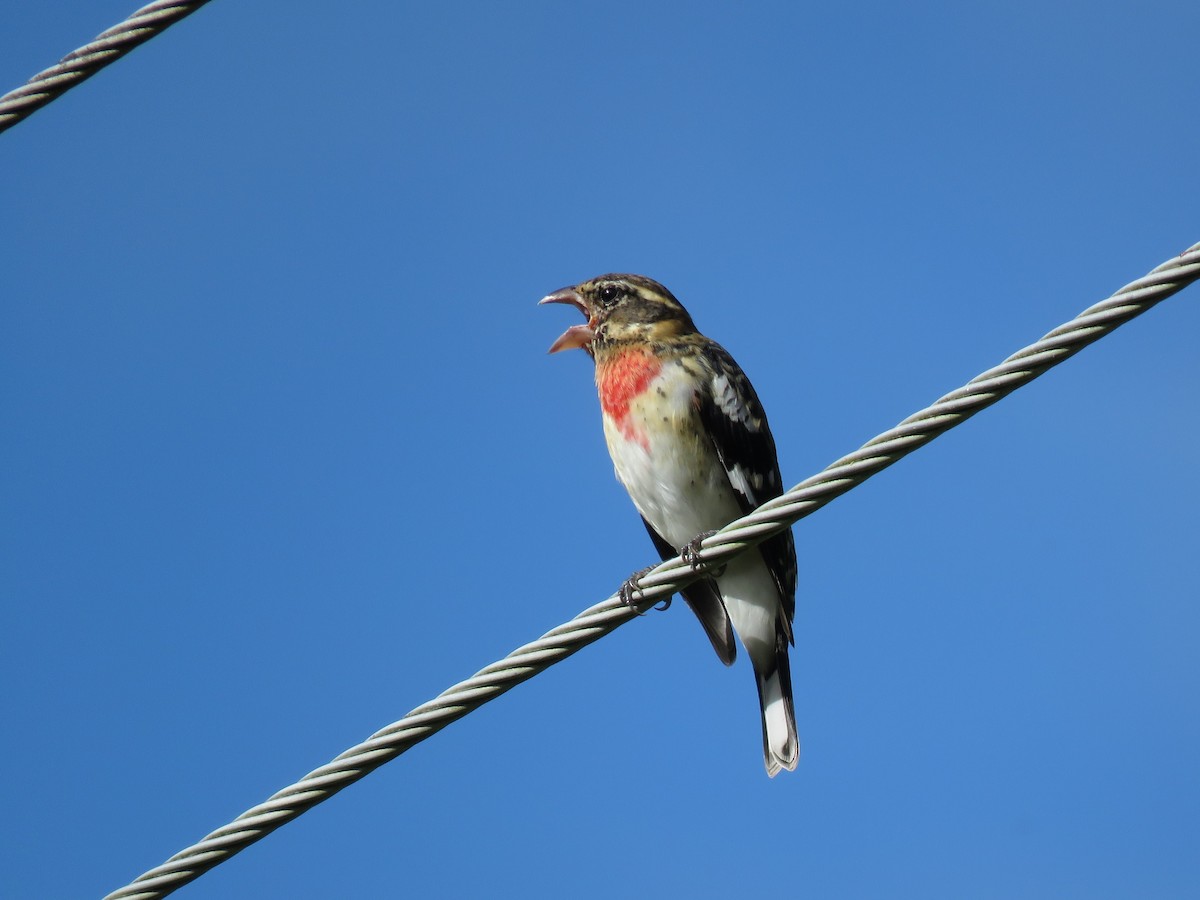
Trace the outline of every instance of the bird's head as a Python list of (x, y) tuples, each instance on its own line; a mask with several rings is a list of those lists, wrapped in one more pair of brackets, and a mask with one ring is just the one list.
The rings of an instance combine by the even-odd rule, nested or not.
[(667, 288), (650, 278), (629, 274), (607, 274), (576, 285), (558, 290), (544, 297), (539, 303), (563, 303), (573, 305), (587, 317), (586, 324), (572, 326), (557, 339), (549, 350), (551, 354), (565, 349), (582, 348), (592, 356), (608, 348), (627, 343), (661, 341), (676, 336), (695, 332), (695, 327), (688, 313)]

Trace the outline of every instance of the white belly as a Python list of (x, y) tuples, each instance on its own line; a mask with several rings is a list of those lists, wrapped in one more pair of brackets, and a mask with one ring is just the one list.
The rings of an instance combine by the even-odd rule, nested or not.
[(674, 548), (680, 549), (700, 533), (721, 528), (742, 512), (713, 446), (702, 430), (693, 402), (691, 380), (677, 365), (667, 365), (642, 396), (634, 400), (620, 423), (604, 415), (604, 431), (617, 477), (626, 488), (639, 512)]
[[(693, 401), (692, 380), (676, 365), (669, 365), (631, 405), (621, 421), (604, 415), (604, 429), (617, 477), (626, 488), (639, 512), (662, 537), (679, 551), (698, 534), (719, 529), (741, 515), (741, 505), (712, 443), (702, 428)], [(730, 562), (716, 581), (735, 630), (758, 666), (770, 665), (775, 655), (775, 627), (781, 609), (778, 589), (759, 553), (752, 551)]]

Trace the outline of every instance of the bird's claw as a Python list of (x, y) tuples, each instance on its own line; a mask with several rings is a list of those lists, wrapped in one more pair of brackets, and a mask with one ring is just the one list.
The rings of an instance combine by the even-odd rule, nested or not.
[(624, 605), (630, 607), (635, 607), (637, 604), (637, 597), (642, 595), (642, 589), (640, 585), (640, 578), (649, 572), (654, 567), (647, 567), (632, 574), (622, 585), (618, 593), (619, 598)]
[[(701, 545), (704, 540), (715, 534), (715, 529), (699, 534), (685, 545), (681, 552), (681, 559), (694, 571), (698, 571), (703, 567), (703, 562), (700, 556)], [(723, 565), (720, 570), (713, 574), (718, 574), (725, 569)]]
[[(618, 597), (625, 606), (636, 607), (639, 598), (644, 596), (640, 583), (640, 579), (656, 567), (650, 566), (636, 572), (625, 581), (619, 590)], [(669, 596), (654, 608), (663, 612), (670, 607), (672, 598)]]

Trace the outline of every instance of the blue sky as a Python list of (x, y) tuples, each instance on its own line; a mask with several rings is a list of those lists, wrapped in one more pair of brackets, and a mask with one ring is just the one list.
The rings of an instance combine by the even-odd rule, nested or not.
[[(0, 313), (0, 702), (4, 720), (0, 890), (5, 896), (100, 897), (445, 688), (602, 598), (655, 555), (606, 457), (587, 357), (544, 353), (573, 315), (534, 304), (546, 291), (610, 270), (643, 272), (665, 282), (750, 374), (771, 416), (786, 483), (795, 483), (1199, 239), (1196, 3), (757, 4), (700, 11), (687, 4), (357, 4), (351, 15), (314, 3), (216, 2), (1, 136)], [(723, 669), (683, 605), (645, 616), (469, 717), (185, 888), (179, 897), (478, 896), (643, 896), (1184, 897), (1200, 882), (1198, 470), (1200, 294), (1195, 286), (796, 526), (801, 571), (793, 668), (803, 754), (797, 772), (765, 778), (750, 668)], [(123, 2), (10, 0), (0, 8), (0, 90), (13, 87), (133, 10)]]

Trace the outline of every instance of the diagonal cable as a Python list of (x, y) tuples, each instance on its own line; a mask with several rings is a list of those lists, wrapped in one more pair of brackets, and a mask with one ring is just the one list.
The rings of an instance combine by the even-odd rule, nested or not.
[(57, 64), (35, 75), (24, 85), (0, 97), (0, 132), (5, 131), (60, 95), (202, 6), (210, 0), (193, 0), (181, 2), (174, 0), (157, 0), (137, 10), (125, 20), (106, 30), (89, 43), (67, 55)]
[(636, 610), (623, 605), (616, 594), (481, 670), (301, 779), (113, 893), (104, 900), (150, 900), (167, 895), (456, 720), (605, 635), (739, 553), (786, 528), (1118, 327), (1200, 278), (1200, 242), (1003, 361), (781, 495), (701, 542), (699, 570), (676, 558), (661, 564), (639, 580), (643, 590)]

